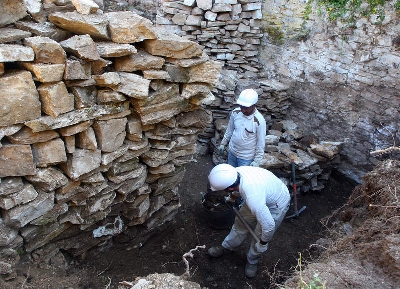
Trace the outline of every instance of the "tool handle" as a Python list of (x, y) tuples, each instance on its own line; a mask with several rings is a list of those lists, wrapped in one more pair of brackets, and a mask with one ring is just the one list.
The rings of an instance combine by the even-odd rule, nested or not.
[(246, 227), (256, 241), (257, 242), (261, 241), (260, 240), (253, 230), (249, 225), (242, 215), (240, 213), (237, 208), (233, 207), (233, 209), (240, 220)]

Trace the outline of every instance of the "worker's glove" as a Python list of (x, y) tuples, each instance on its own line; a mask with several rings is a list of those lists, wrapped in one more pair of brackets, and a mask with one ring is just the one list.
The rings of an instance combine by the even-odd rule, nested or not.
[(256, 251), (259, 253), (264, 253), (268, 248), (268, 243), (267, 243), (264, 245), (261, 244), (259, 240), (255, 245)]
[(223, 155), (225, 150), (225, 145), (222, 145), (222, 144), (218, 147), (218, 151), (220, 155)]
[(250, 166), (257, 167), (259, 167), (259, 163), (254, 161), (250, 163)]

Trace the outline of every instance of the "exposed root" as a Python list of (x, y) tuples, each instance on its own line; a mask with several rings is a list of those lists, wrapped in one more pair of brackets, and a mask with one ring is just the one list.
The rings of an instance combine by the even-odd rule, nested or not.
[(186, 257), (190, 257), (193, 258), (193, 252), (198, 250), (199, 249), (205, 249), (205, 245), (201, 245), (203, 246), (196, 246), (196, 248), (192, 249), (188, 252), (183, 255), (182, 258), (186, 266), (186, 270), (184, 274), (181, 276), (184, 277), (189, 278), (190, 276), (189, 266), (189, 262), (187, 261)]

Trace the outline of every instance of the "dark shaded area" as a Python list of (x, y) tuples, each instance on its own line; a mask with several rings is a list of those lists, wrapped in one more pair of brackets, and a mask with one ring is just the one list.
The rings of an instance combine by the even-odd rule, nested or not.
[[(111, 288), (117, 288), (118, 282), (124, 281), (133, 281), (138, 277), (143, 277), (153, 273), (172, 273), (179, 276), (185, 273), (186, 267), (182, 259), (183, 255), (198, 246), (204, 245), (207, 247), (194, 252), (194, 257), (188, 259), (190, 266), (190, 280), (199, 283), (202, 287), (215, 288), (274, 288), (276, 283), (284, 281), (297, 264), (300, 251), (303, 258), (310, 260), (316, 257), (316, 253), (308, 249), (318, 239), (324, 236), (324, 228), (320, 220), (328, 215), (333, 211), (345, 204), (353, 189), (356, 184), (337, 173), (333, 173), (324, 190), (317, 192), (300, 193), (297, 198), (298, 208), (307, 207), (297, 218), (285, 219), (281, 226), (276, 233), (267, 251), (260, 262), (258, 274), (254, 279), (245, 278), (244, 269), (249, 239), (236, 251), (230, 254), (214, 259), (207, 255), (208, 248), (221, 243), (224, 238), (228, 233), (229, 229), (216, 229), (207, 222), (209, 212), (201, 205), (202, 193), (207, 192), (207, 176), (213, 165), (210, 156), (200, 156), (197, 162), (188, 165), (184, 181), (179, 188), (182, 205), (174, 220), (163, 225), (161, 230), (149, 237), (142, 245), (134, 241), (128, 242), (107, 242), (100, 247), (90, 250), (78, 266), (89, 272), (88, 281), (82, 281), (82, 288), (104, 288), (104, 284), (109, 284)], [(292, 202), (288, 215), (294, 214)]]

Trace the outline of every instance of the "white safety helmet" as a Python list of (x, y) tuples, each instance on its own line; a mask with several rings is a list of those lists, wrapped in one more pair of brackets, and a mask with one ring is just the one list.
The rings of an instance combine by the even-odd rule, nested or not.
[(258, 99), (258, 93), (253, 89), (244, 89), (240, 94), (236, 103), (242, 106), (249, 107), (257, 103)]
[(234, 184), (238, 176), (237, 171), (234, 167), (228, 164), (219, 164), (213, 168), (209, 174), (208, 178), (211, 186), (211, 190), (214, 191), (223, 190)]

